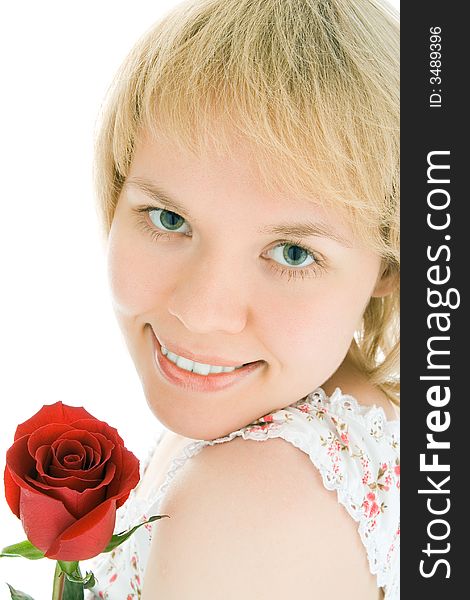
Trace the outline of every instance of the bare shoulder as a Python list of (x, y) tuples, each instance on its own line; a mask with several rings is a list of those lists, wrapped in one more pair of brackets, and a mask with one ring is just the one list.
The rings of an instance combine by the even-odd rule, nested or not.
[(163, 519), (156, 524), (144, 585), (143, 600), (149, 600), (157, 595), (168, 600), (184, 598), (195, 600), (220, 597), (229, 600), (242, 597), (273, 600), (288, 597), (376, 600), (380, 597), (375, 578), (369, 570), (366, 552), (357, 530), (357, 524), (338, 502), (336, 493), (325, 489), (319, 473), (306, 454), (281, 438), (262, 441), (235, 439), (231, 441), (205, 447), (178, 472), (161, 505), (160, 513), (169, 515), (170, 519)]

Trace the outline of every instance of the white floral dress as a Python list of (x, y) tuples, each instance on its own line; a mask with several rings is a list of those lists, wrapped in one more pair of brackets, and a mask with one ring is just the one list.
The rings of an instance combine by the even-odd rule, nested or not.
[[(376, 576), (377, 586), (383, 588), (385, 600), (399, 600), (400, 548), (400, 431), (399, 420), (388, 420), (382, 407), (361, 405), (351, 396), (343, 394), (338, 387), (329, 398), (321, 387), (303, 399), (283, 409), (275, 411), (224, 437), (209, 441), (197, 439), (185, 446), (180, 456), (174, 459), (163, 483), (149, 499), (137, 498), (134, 489), (124, 507), (118, 510), (115, 532), (120, 532), (159, 513), (159, 507), (167, 489), (179, 469), (205, 446), (229, 441), (237, 437), (259, 441), (281, 437), (306, 453), (320, 472), (324, 486), (329, 490), (336, 491), (338, 500), (358, 524), (358, 532), (365, 548), (371, 573)], [(154, 528), (158, 531), (158, 521), (138, 529), (132, 537), (111, 553), (101, 555), (83, 566), (93, 569), (98, 584), (87, 595), (87, 599), (122, 600), (136, 600), (141, 598), (142, 583)], [(144, 467), (149, 461), (153, 452), (153, 447)]]

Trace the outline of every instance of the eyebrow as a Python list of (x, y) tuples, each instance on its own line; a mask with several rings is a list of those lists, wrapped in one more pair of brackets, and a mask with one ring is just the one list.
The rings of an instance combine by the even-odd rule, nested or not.
[[(351, 248), (352, 246), (351, 242), (331, 229), (326, 224), (319, 222), (305, 221), (307, 222), (282, 222), (276, 225), (265, 226), (258, 229), (258, 233), (292, 236), (302, 238), (313, 237), (321, 237), (328, 238), (346, 247)], [(189, 211), (181, 205), (164, 190), (155, 184), (139, 178), (132, 178), (125, 181), (123, 187), (135, 187), (152, 200), (160, 204), (164, 204), (168, 208), (184, 215), (194, 222), (197, 220), (190, 215)]]

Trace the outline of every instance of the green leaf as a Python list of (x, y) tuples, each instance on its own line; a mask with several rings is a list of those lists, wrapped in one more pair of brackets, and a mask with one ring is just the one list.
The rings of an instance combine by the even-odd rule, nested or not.
[(67, 575), (65, 575), (63, 594), (62, 599), (65, 600), (84, 600), (84, 588), (83, 584), (79, 583), (75, 583), (69, 580)]
[(34, 600), (32, 597), (18, 590), (15, 590), (11, 585), (7, 583), (8, 587), (9, 587), (11, 596), (11, 600)]
[(23, 557), (32, 560), (36, 560), (44, 558), (44, 554), (37, 548), (29, 542), (29, 539), (24, 541), (10, 546), (5, 547), (0, 553), (0, 557)]
[(152, 516), (146, 521), (135, 526), (129, 530), (113, 535), (107, 547), (102, 552), (109, 552), (113, 550), (118, 546), (128, 539), (137, 529), (144, 525), (155, 521), (164, 517), (169, 517), (169, 515), (162, 515), (158, 516)]

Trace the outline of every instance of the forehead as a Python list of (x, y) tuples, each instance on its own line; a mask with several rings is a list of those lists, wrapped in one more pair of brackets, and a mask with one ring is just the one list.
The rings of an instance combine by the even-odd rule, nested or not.
[(260, 194), (264, 191), (254, 150), (250, 145), (234, 136), (230, 141), (230, 149), (226, 151), (201, 143), (197, 149), (191, 149), (175, 140), (162, 137), (154, 137), (145, 132), (137, 140), (133, 161), (131, 167), (131, 173), (144, 170), (149, 175), (153, 175), (159, 179), (177, 180), (179, 184), (184, 185), (184, 179), (190, 179), (193, 186), (202, 183), (210, 183), (215, 187), (225, 182), (238, 181), (240, 186), (249, 186)]

